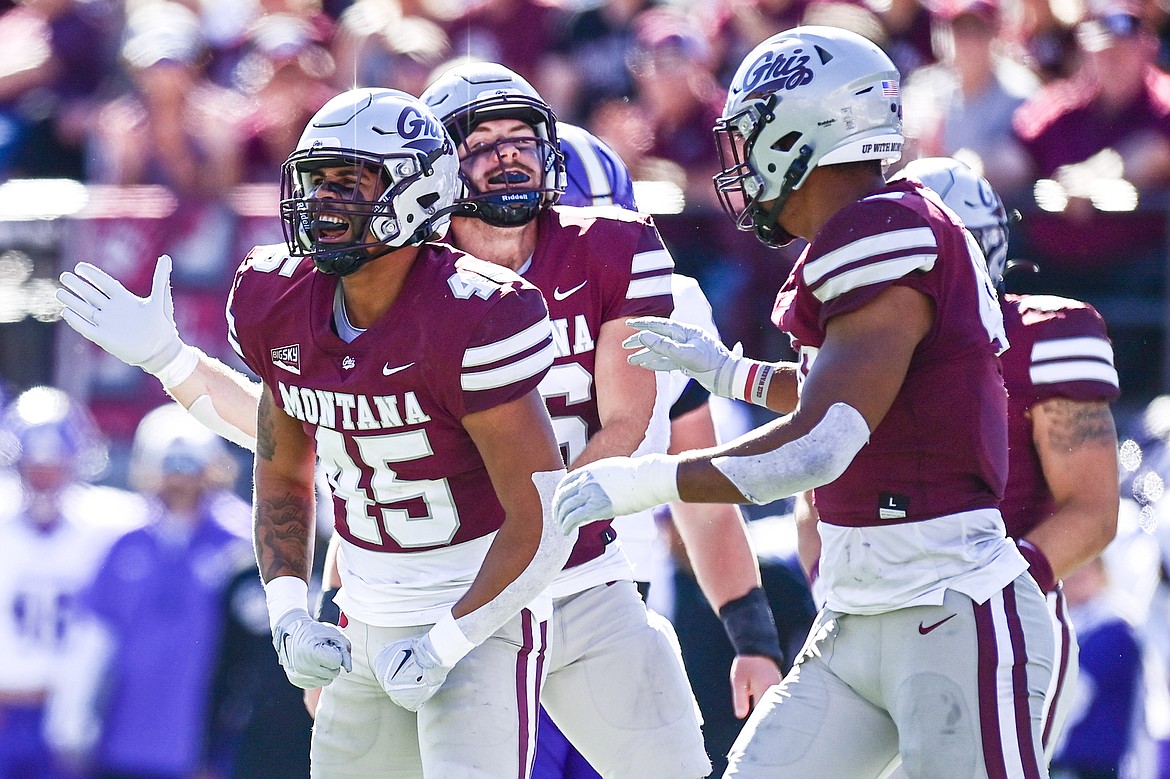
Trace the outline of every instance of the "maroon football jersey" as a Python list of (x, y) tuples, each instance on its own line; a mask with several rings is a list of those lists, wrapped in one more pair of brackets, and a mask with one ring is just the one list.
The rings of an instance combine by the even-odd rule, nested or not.
[(1118, 375), (1114, 367), (1112, 349), (1103, 319), (1092, 306), (1078, 301), (1047, 295), (1005, 295), (1002, 302), (1005, 326), (1011, 346), (1002, 356), (1004, 379), (1008, 393), (1009, 429), (1009, 478), (1001, 507), (1009, 537), (1023, 537), (1055, 509), (1033, 441), (1032, 424), (1027, 412), (1036, 403), (1057, 397), (1080, 401), (1111, 401), (1120, 397)]
[[(551, 414), (566, 464), (573, 461), (600, 427), (594, 382), (596, 340), (603, 324), (611, 320), (648, 315), (668, 317), (673, 309), (670, 280), (674, 265), (650, 217), (615, 207), (585, 208), (559, 206), (544, 210), (538, 218), (538, 241), (530, 264), (523, 275), (545, 295), (552, 324), (554, 353), (553, 365), (539, 387)], [(582, 527), (569, 567), (590, 559), (603, 551), (610, 520)]]
[(441, 245), (423, 245), (395, 302), (381, 319), (348, 344), (336, 334), (332, 318), (339, 278), (317, 272), (309, 260), (289, 257), (283, 246), (256, 247), (239, 268), (228, 305), (230, 336), (242, 358), (272, 392), (276, 403), (312, 436), (332, 489), (337, 533), (363, 549), (388, 552), (418, 551), (463, 543), (498, 530), (505, 517), (480, 454), (461, 422), (463, 416), (519, 398), (537, 386), (551, 364), (552, 346), (545, 303), (538, 290), (510, 271)]
[(796, 264), (777, 299), (773, 320), (789, 334), (800, 355), (802, 374), (806, 374), (825, 338), (825, 325), (833, 317), (862, 307), (890, 285), (905, 285), (930, 297), (935, 307), (934, 323), (912, 357), (904, 383), (884, 419), (841, 477), (815, 490), (814, 496), (821, 520), (836, 525), (863, 526), (922, 520), (980, 508), (995, 507), (1003, 493), (1007, 470), (1006, 395), (996, 353), (1006, 346), (1001, 317), (983, 258), (974, 242), (930, 191), (911, 181), (898, 181), (840, 211), (821, 229)]

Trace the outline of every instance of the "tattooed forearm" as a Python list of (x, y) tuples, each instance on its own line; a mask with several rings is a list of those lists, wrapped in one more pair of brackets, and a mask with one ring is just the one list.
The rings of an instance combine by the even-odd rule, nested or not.
[(1107, 404), (1100, 402), (1075, 401), (1062, 398), (1056, 398), (1037, 404), (1032, 410), (1033, 416), (1042, 415), (1044, 419), (1048, 445), (1055, 451), (1071, 451), (1087, 445), (1097, 446), (1102, 445), (1115, 446), (1116, 434), (1113, 417)]
[(257, 432), (256, 455), (266, 460), (272, 460), (275, 453), (275, 439), (273, 432), (274, 415), (275, 411), (272, 396), (269, 392), (263, 392), (260, 398), (257, 413)]
[(313, 500), (287, 493), (281, 496), (271, 498), (256, 496), (254, 531), (254, 546), (263, 581), (267, 582), (278, 576), (291, 575), (306, 578), (309, 572), (312, 554), (312, 541), (310, 533), (314, 520)]

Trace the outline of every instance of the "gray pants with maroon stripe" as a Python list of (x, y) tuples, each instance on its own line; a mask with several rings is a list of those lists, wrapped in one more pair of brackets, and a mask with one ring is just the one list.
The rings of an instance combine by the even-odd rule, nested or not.
[(1045, 697), (1055, 665), (1052, 619), (1042, 594), (1026, 572), (982, 605), (959, 592), (947, 591), (943, 605), (905, 608), (878, 615), (847, 615), (824, 610), (817, 618), (795, 667), (781, 683), (767, 692), (731, 750), (726, 776), (738, 779), (871, 779), (885, 775), (901, 754), (905, 776), (915, 779), (1048, 779), (1042, 744)]
[(555, 600), (548, 672), (541, 700), (547, 712), (569, 741), (605, 779), (698, 779), (711, 771), (700, 728), (701, 721), (672, 626), (665, 619), (646, 608), (633, 582), (620, 581)]
[(426, 632), (429, 627), (375, 627), (350, 619), (344, 630), (353, 644), (353, 672), (343, 673), (323, 690), (316, 714), (311, 751), (311, 775), (318, 779), (527, 779), (535, 747), (538, 687), (544, 664), (547, 623), (536, 621), (526, 609), (461, 660), (451, 671), (440, 690), (415, 714), (394, 704), (375, 679), (369, 662), (387, 644)]

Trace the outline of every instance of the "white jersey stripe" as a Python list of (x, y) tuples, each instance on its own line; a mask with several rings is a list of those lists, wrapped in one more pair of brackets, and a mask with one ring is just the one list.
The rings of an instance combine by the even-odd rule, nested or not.
[(820, 286), (814, 289), (814, 294), (822, 303), (835, 298), (840, 295), (865, 286), (886, 282), (901, 278), (915, 271), (928, 271), (933, 269), (938, 253), (931, 253), (898, 257), (864, 265), (838, 275), (830, 279)]
[(1066, 358), (1095, 358), (1113, 365), (1113, 353), (1110, 343), (1104, 339), (1096, 337), (1073, 337), (1038, 341), (1033, 345), (1031, 357), (1033, 363), (1042, 361)]
[(626, 299), (637, 299), (671, 294), (671, 279), (670, 274), (652, 277), (632, 280), (628, 287)]
[(548, 316), (522, 331), (500, 341), (466, 349), (464, 353), (462, 364), (464, 368), (488, 364), (502, 360), (529, 349), (549, 337), (551, 326)]
[(928, 227), (917, 227), (866, 236), (826, 254), (806, 264), (803, 271), (805, 281), (808, 286), (814, 287), (820, 280), (847, 265), (868, 258), (890, 253), (922, 253), (926, 250), (937, 250), (937, 243), (932, 230)]
[(631, 272), (635, 274), (655, 270), (672, 270), (674, 266), (673, 260), (667, 249), (657, 249), (637, 253), (632, 257)]
[(995, 683), (998, 702), (999, 729), (1001, 741), (1001, 751), (1006, 767), (1006, 776), (1016, 779), (1023, 779), (1025, 775), (1018, 736), (1019, 728), (1016, 719), (1016, 708), (1011, 702), (1015, 700), (1015, 682), (1013, 674), (1015, 655), (1004, 596), (1002, 591), (992, 597), (987, 604), (993, 621), (997, 660), (995, 672)]
[(480, 391), (498, 388), (522, 381), (536, 375), (551, 366), (554, 353), (553, 345), (550, 341), (546, 346), (536, 353), (517, 361), (492, 369), (477, 372), (465, 371), (461, 376), (461, 388), (466, 391)]
[(1063, 360), (1039, 365), (1033, 364), (1029, 372), (1033, 385), (1040, 385), (1079, 381), (1096, 381), (1119, 387), (1118, 371), (1111, 365), (1095, 360)]
[[(586, 175), (588, 190), (594, 205), (602, 205), (613, 204), (613, 194), (609, 178), (601, 161), (600, 156), (591, 144), (581, 142), (575, 136), (570, 145), (574, 154), (576, 154)], [(567, 139), (562, 135), (562, 144)]]

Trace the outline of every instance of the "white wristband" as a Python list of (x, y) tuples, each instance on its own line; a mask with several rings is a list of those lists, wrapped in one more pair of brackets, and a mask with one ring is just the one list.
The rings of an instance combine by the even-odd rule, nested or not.
[(274, 629), (279, 620), (290, 611), (297, 609), (308, 611), (307, 582), (297, 576), (278, 576), (265, 584), (264, 588), (271, 629)]
[(476, 646), (468, 640), (458, 625), (452, 613), (448, 611), (431, 629), (428, 633), (433, 649), (443, 666), (452, 667)]
[(732, 381), (732, 398), (745, 401), (767, 408), (768, 389), (775, 371), (774, 367), (770, 364), (750, 359), (741, 359), (736, 366)]
[(187, 380), (195, 371), (199, 363), (200, 352), (192, 346), (184, 343), (178, 354), (164, 366), (154, 373), (165, 389), (170, 389)]

